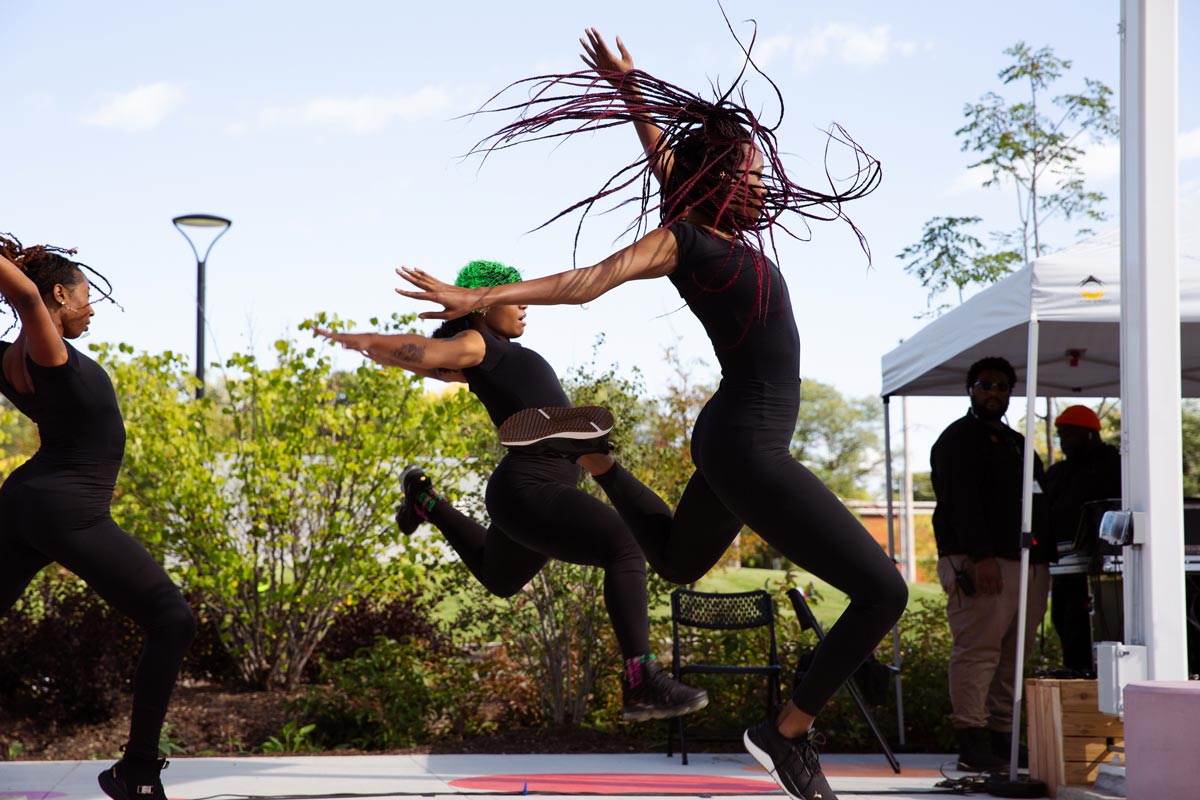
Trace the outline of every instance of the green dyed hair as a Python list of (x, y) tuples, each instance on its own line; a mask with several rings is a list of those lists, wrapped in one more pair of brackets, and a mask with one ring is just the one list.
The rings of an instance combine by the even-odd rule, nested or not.
[(521, 281), (522, 277), (516, 269), (499, 262), (483, 260), (474, 260), (465, 265), (459, 272), (455, 280), (455, 286), (466, 288), (492, 287)]

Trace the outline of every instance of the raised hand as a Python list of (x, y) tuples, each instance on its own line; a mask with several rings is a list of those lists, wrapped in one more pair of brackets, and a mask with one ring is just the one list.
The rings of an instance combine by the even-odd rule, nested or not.
[(634, 61), (618, 36), (615, 41), (620, 54), (619, 58), (613, 55), (596, 28), (588, 28), (585, 32), (586, 38), (581, 38), (580, 42), (585, 52), (580, 58), (592, 69), (615, 86), (620, 84), (624, 75), (634, 69)]
[(340, 344), (347, 349), (354, 350), (366, 355), (374, 334), (335, 332), (317, 327), (312, 328), (314, 335), (320, 336)]
[(482, 292), (477, 289), (468, 289), (451, 285), (437, 279), (420, 269), (401, 266), (396, 273), (422, 291), (398, 289), (394, 290), (400, 295), (414, 299), (442, 305), (444, 310), (440, 312), (421, 312), (419, 318), (449, 320), (464, 316), (473, 310), (487, 304), (482, 298)]

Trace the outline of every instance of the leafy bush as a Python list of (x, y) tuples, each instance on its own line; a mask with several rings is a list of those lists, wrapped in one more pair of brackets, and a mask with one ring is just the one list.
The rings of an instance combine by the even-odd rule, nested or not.
[[(458, 425), (442, 424), (457, 417), (463, 402), (454, 392), (435, 400), (426, 397), (418, 377), (366, 363), (349, 373), (334, 373), (327, 344), (312, 345), (288, 339), (275, 342), (275, 363), (267, 366), (252, 356), (236, 354), (227, 361), (222, 381), (201, 400), (191, 398), (192, 378), (179, 354), (133, 354), (130, 347), (97, 346), (98, 360), (110, 369), (127, 415), (128, 449), (114, 508), (136, 530), (150, 537), (149, 546), (180, 560), (189, 585), (201, 593), (244, 685), (263, 688), (294, 687), (339, 607), (348, 600), (420, 580), (411, 544), (400, 537), (391, 518), (400, 494), (398, 474), (409, 461), (432, 452), (449, 461), (448, 478), (457, 480), (470, 453)], [(388, 332), (410, 330), (413, 318), (394, 317), (390, 322), (371, 321)], [(315, 323), (342, 330), (347, 324), (320, 316)], [(383, 555), (398, 548), (403, 556), (385, 564)]]
[(315, 725), (313, 739), (328, 747), (346, 746), (369, 750), (409, 747), (429, 738), (429, 723), (442, 709), (435, 707), (435, 695), (426, 681), (425, 650), (419, 642), (400, 643), (381, 636), (372, 647), (362, 649), (354, 657), (338, 661), (322, 661), (320, 669), (329, 684), (312, 688), (292, 703), (291, 709)]
[(121, 693), (129, 687), (143, 640), (137, 627), (66, 570), (50, 569), (42, 573), (8, 614), (0, 618), (0, 705), (9, 711), (55, 724), (91, 723), (110, 719), (124, 704)]
[[(323, 663), (339, 662), (353, 657), (365, 648), (369, 648), (381, 637), (404, 643), (416, 640), (427, 643), (432, 655), (445, 655), (453, 650), (453, 645), (432, 619), (433, 603), (430, 597), (410, 590), (388, 598), (344, 603), (337, 611), (337, 615), (315, 653)], [(320, 680), (321, 672), (316, 663), (312, 663), (305, 676), (312, 681)]]

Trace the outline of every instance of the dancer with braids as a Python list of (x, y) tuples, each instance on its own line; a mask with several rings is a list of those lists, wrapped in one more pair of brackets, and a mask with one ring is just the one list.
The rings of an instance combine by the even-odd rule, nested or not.
[[(653, 569), (677, 584), (695, 581), (713, 566), (744, 524), (795, 563), (848, 594), (851, 603), (815, 652), (812, 665), (779, 715), (745, 731), (745, 746), (792, 798), (835, 798), (822, 774), (812, 732), (813, 719), (892, 627), (906, 606), (907, 588), (893, 564), (840, 500), (789, 453), (799, 405), (799, 337), (783, 274), (765, 252), (764, 233), (773, 237), (782, 214), (795, 211), (802, 219), (843, 219), (842, 203), (868, 194), (878, 182), (879, 165), (838, 128), (831, 136), (849, 147), (860, 168), (850, 188), (816, 193), (790, 181), (778, 156), (773, 132), (727, 93), (710, 102), (636, 69), (622, 42), (615, 57), (594, 29), (582, 43), (590, 72), (536, 78), (528, 101), (507, 108), (519, 117), (480, 145), (481, 152), (633, 122), (646, 153), (621, 171), (596, 194), (571, 207), (584, 209), (640, 179), (642, 214), (632, 227), (640, 231), (650, 210), (658, 210), (662, 226), (592, 266), (493, 288), (449, 288), (417, 268), (399, 272), (420, 290), (397, 290), (405, 296), (442, 304), (444, 311), (422, 313), (422, 317), (452, 319), (488, 304), (584, 304), (630, 280), (667, 277), (705, 328), (722, 369), (721, 384), (696, 421), (691, 444), (695, 470), (673, 514), (664, 502), (611, 459), (592, 472), (631, 527)], [(528, 410), (501, 429), (502, 442), (528, 438), (531, 431), (553, 436), (553, 428)], [(657, 205), (651, 208), (652, 176), (662, 185)]]
[[(480, 583), (496, 596), (510, 597), (532, 580), (550, 558), (604, 568), (604, 602), (624, 660), (623, 717), (629, 721), (670, 718), (695, 711), (707, 705), (707, 693), (677, 682), (657, 663), (650, 649), (645, 560), (627, 525), (612, 508), (578, 488), (580, 468), (561, 456), (562, 441), (554, 453), (528, 448), (509, 452), (496, 467), (486, 485), (485, 504), (492, 523), (486, 528), (455, 509), (433, 489), (430, 480), (419, 467), (409, 466), (401, 476), (404, 499), (396, 518), (402, 532), (412, 533), (424, 519), (437, 527)], [(317, 328), (315, 332), (384, 365), (400, 367), (424, 377), (467, 383), (497, 425), (519, 411), (549, 406), (560, 431), (575, 430), (575, 438), (569, 440), (570, 458), (588, 464), (607, 451), (607, 434), (612, 428), (612, 414), (594, 407), (572, 408), (555, 372), (538, 353), (515, 342), (524, 332), (525, 305), (495, 304), (475, 308), (468, 316), (444, 324), (431, 338), (413, 334), (336, 333)], [(455, 284), (462, 287), (489, 287), (521, 281), (516, 269), (496, 262), (474, 261), (461, 268)]]
[(130, 734), (121, 759), (98, 776), (102, 791), (116, 800), (166, 800), (159, 773), (167, 763), (159, 758), (160, 732), (183, 656), (195, 633), (195, 619), (181, 592), (143, 546), (119, 527), (110, 515), (111, 498), (124, 453), (125, 429), (111, 380), (100, 366), (67, 343), (87, 330), (93, 313), (85, 269), (108, 282), (91, 268), (66, 258), (76, 251), (46, 246), (24, 247), (11, 235), (0, 235), (0, 295), (20, 321), (20, 332), (13, 342), (0, 342), (0, 393), (39, 427), (40, 447), (34, 456), (9, 475), (0, 488), (0, 614), (12, 607), (38, 572), (54, 561), (69, 570), (140, 627), (146, 639), (134, 676)]

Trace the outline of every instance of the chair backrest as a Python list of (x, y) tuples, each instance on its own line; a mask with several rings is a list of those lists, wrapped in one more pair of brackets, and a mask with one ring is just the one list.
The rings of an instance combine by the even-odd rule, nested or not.
[(734, 630), (765, 626), (774, 626), (774, 604), (771, 596), (765, 589), (734, 593), (709, 593), (680, 588), (671, 592), (672, 620), (680, 625), (717, 630)]
[(766, 664), (778, 665), (774, 602), (770, 593), (764, 590), (730, 593), (700, 592), (678, 587), (671, 594), (673, 652), (674, 664), (679, 665), (681, 661), (679, 625), (712, 630), (737, 630), (764, 627), (769, 631), (769, 646)]
[(824, 632), (808, 604), (807, 597), (800, 589), (794, 587), (789, 589), (786, 593), (796, 613), (798, 623), (801, 631), (812, 630), (823, 638)]

